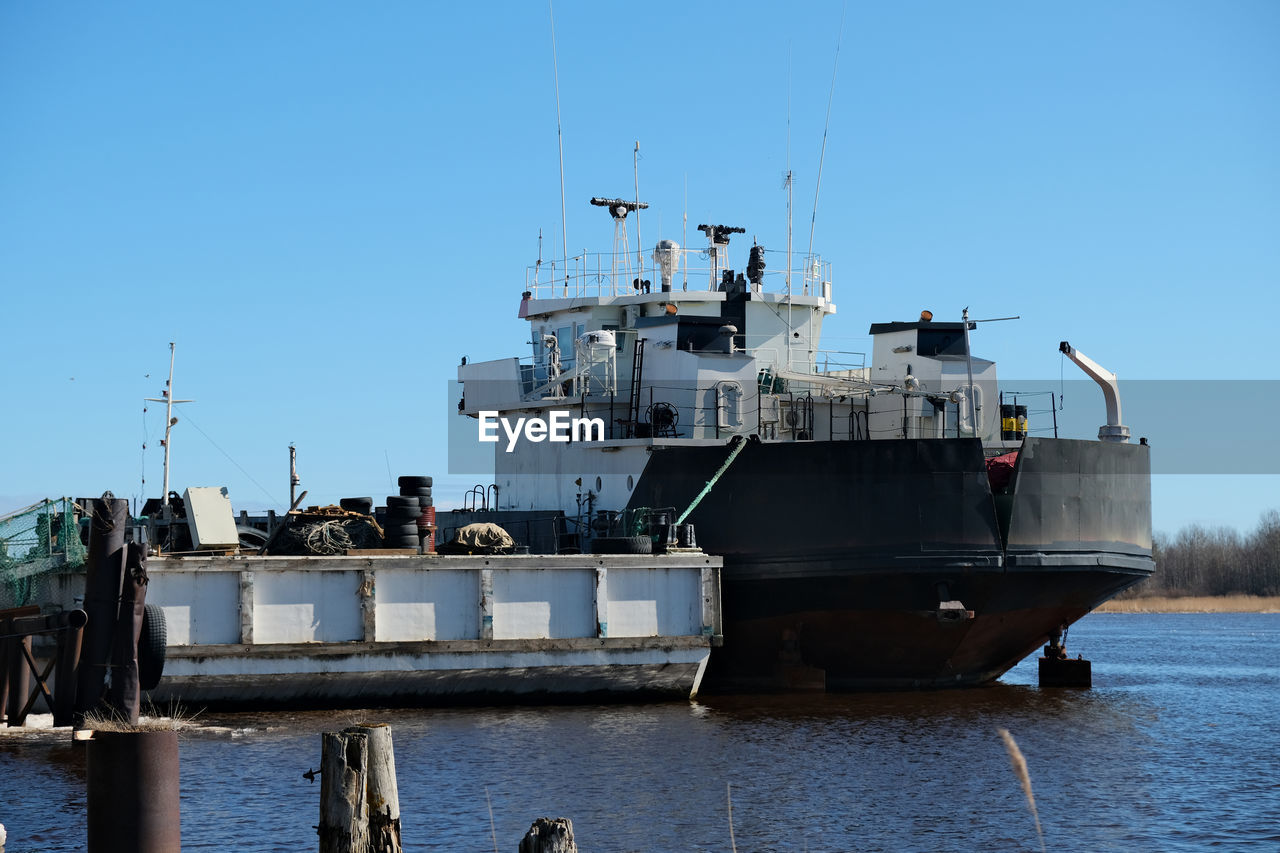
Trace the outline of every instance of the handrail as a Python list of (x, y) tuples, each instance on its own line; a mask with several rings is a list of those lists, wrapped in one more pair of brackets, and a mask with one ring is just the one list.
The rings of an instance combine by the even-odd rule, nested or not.
[[(636, 275), (631, 263), (635, 253), (583, 252), (567, 260), (543, 261), (526, 268), (525, 289), (537, 298), (628, 295), (635, 292), (632, 282)], [(692, 266), (687, 263), (689, 255), (706, 256), (705, 248), (680, 248), (681, 264), (675, 273), (680, 279), (679, 291), (673, 279), (671, 292), (716, 292), (719, 286), (718, 278), (712, 279), (726, 268), (721, 265)], [(815, 276), (812, 264), (806, 264), (792, 269), (792, 275), (802, 278), (804, 284), (795, 296), (828, 296), (818, 285), (831, 282), (831, 263), (819, 260), (819, 273)], [(764, 280), (777, 286), (757, 288), (749, 284), (753, 291), (785, 295), (786, 269), (764, 271)], [(660, 285), (652, 278), (649, 292), (657, 293)], [(645, 269), (651, 277), (656, 273)]]

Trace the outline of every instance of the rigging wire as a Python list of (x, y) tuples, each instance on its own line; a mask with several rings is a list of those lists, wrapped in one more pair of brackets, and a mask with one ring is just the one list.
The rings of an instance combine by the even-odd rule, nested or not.
[(264, 487), (245, 469), (207, 434), (191, 417), (188, 410), (183, 417), (216, 449), (236, 468), (265, 495), (274, 502), (282, 505), (281, 501)]

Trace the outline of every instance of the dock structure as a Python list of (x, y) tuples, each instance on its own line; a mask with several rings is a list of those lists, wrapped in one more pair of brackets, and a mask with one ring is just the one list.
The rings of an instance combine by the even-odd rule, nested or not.
[(698, 552), (661, 555), (342, 556), (332, 557), (204, 556), (151, 558), (148, 601), (163, 608), (167, 629), (164, 674), (148, 698), (159, 705), (174, 701), (198, 707), (317, 707), (384, 702), (419, 704), (482, 700), (512, 701), (577, 697), (689, 697), (697, 694), (713, 646), (721, 642), (720, 558)]

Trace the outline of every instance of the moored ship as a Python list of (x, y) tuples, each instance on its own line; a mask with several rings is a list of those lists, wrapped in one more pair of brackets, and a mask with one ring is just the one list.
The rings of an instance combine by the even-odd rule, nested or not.
[(729, 240), (743, 228), (702, 224), (707, 248), (691, 250), (665, 239), (644, 256), (620, 252), (628, 214), (643, 205), (616, 199), (592, 199), (615, 218), (614, 253), (531, 267), (518, 311), (530, 324), (529, 355), (460, 366), (461, 413), (477, 418), (476, 439), (495, 443), (494, 519), (562, 512), (572, 536), (556, 538), (553, 547), (612, 550), (637, 538), (633, 519), (644, 518), (658, 545), (678, 546), (688, 524), (704, 551), (723, 556), (724, 645), (713, 654), (711, 686), (866, 688), (972, 685), (992, 680), (1102, 602), (1152, 573), (1149, 447), (1131, 443), (1121, 420), (1116, 378), (1065, 343), (1060, 348), (1103, 386), (1108, 418), (1096, 441), (1056, 437), (1056, 429), (1032, 430), (1021, 406), (1002, 402), (995, 364), (969, 351), (975, 321), (941, 322), (925, 310), (916, 321), (873, 324), (871, 357), (821, 348), (822, 322), (834, 312), (830, 264), (811, 255), (793, 272), (789, 257), (772, 273), (763, 246), (750, 246), (744, 276), (729, 267)]

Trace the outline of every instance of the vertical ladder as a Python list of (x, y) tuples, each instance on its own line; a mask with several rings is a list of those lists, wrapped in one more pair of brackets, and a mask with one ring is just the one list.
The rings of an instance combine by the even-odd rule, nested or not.
[(641, 383), (643, 371), (644, 338), (637, 336), (634, 346), (632, 366), (627, 429), (627, 438), (635, 438), (635, 428), (639, 421)]

